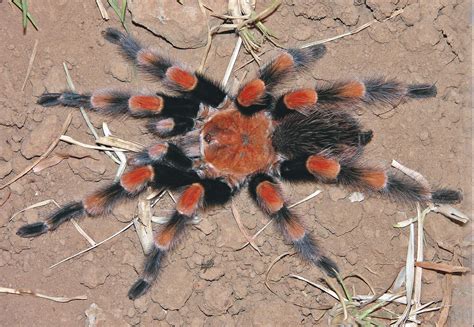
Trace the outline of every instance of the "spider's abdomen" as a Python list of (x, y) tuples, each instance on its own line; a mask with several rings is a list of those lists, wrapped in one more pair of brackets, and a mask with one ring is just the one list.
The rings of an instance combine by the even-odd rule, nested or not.
[(346, 112), (319, 108), (308, 116), (297, 113), (287, 116), (275, 129), (272, 136), (272, 140), (273, 146), (277, 152), (281, 153), (288, 158), (294, 158), (310, 155), (324, 151), (329, 154), (338, 156), (343, 155), (348, 151), (352, 153), (356, 152), (369, 142), (372, 136), (371, 131), (363, 131), (358, 120)]
[(244, 176), (266, 168), (273, 163), (275, 157), (270, 137), (272, 126), (270, 119), (262, 112), (251, 116), (245, 116), (235, 109), (228, 109), (217, 113), (203, 126), (201, 133), (201, 140), (202, 152), (206, 162), (210, 163), (215, 168), (224, 174), (239, 176)]

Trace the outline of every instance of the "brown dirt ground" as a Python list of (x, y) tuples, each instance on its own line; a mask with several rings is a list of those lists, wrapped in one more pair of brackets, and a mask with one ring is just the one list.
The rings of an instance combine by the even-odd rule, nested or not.
[[(0, 295), (1, 326), (87, 326), (86, 312), (93, 302), (99, 307), (100, 326), (153, 325), (232, 326), (327, 325), (327, 317), (317, 306), (333, 301), (317, 289), (286, 277), (294, 272), (315, 281), (322, 276), (318, 269), (303, 264), (295, 257), (286, 257), (276, 265), (269, 276), (277, 297), (264, 286), (265, 270), (278, 255), (290, 250), (274, 228), (268, 228), (257, 240), (262, 256), (249, 247), (235, 251), (245, 241), (231, 214), (229, 205), (204, 213), (202, 224), (189, 229), (187, 237), (168, 259), (158, 282), (146, 296), (133, 302), (126, 297), (126, 292), (142, 267), (142, 251), (133, 228), (89, 253), (50, 270), (50, 265), (88, 246), (70, 223), (54, 232), (32, 240), (18, 238), (14, 233), (20, 225), (38, 220), (52, 210), (51, 206), (25, 212), (9, 222), (10, 216), (22, 208), (46, 199), (53, 199), (63, 204), (95, 189), (113, 178), (117, 167), (107, 156), (92, 150), (81, 150), (61, 142), (54, 152), (88, 154), (91, 158), (66, 160), (37, 174), (31, 172), (0, 192), (0, 286), (32, 289), (50, 295), (72, 296), (86, 294), (89, 299), (62, 304), (28, 296)], [(328, 53), (305, 78), (310, 82), (379, 75), (393, 76), (408, 82), (436, 82), (439, 92), (436, 98), (402, 105), (394, 109), (369, 108), (358, 111), (361, 120), (376, 132), (367, 152), (370, 161), (386, 166), (394, 159), (424, 174), (432, 183), (464, 190), (465, 200), (458, 208), (468, 213), (471, 207), (471, 147), (469, 1), (435, 0), (368, 1), (285, 0), (281, 8), (265, 22), (284, 46), (293, 46), (339, 34), (373, 19), (383, 19), (399, 8), (406, 12), (392, 21), (376, 25), (358, 34), (327, 44)], [(112, 46), (102, 40), (101, 31), (110, 26), (121, 27), (112, 11), (109, 23), (102, 20), (94, 1), (45, 1), (30, 1), (31, 12), (39, 25), (39, 32), (29, 26), (26, 35), (22, 34), (20, 12), (6, 1), (0, 1), (0, 175), (2, 184), (19, 173), (46, 149), (58, 133), (69, 111), (63, 108), (45, 109), (35, 104), (36, 97), (46, 90), (57, 91), (66, 87), (62, 64), (66, 62), (78, 90), (85, 91), (106, 87), (140, 87), (143, 77), (134, 75)], [(404, 263), (409, 231), (392, 228), (393, 223), (414, 215), (413, 208), (374, 198), (352, 204), (347, 198), (350, 192), (319, 185), (289, 186), (285, 188), (291, 202), (301, 199), (319, 187), (324, 193), (298, 207), (321, 245), (346, 273), (356, 272), (366, 277), (378, 291), (387, 287)], [(426, 224), (426, 260), (470, 265), (471, 226), (461, 227), (438, 214), (430, 214)], [(124, 226), (136, 213), (136, 203), (120, 207), (116, 214), (102, 218), (81, 220), (81, 226), (96, 240), (102, 240)], [(470, 276), (454, 278), (453, 305), (448, 323), (452, 326), (469, 326), (471, 310)], [(222, 78), (235, 42), (235, 35), (228, 34), (214, 37), (206, 71), (217, 79)], [(204, 48), (179, 50), (140, 27), (131, 26), (132, 34), (197, 68)], [(117, 136), (145, 143), (150, 140), (141, 124), (131, 119), (117, 121), (91, 114), (92, 121), (98, 129), (105, 120)], [(250, 202), (245, 191), (236, 199), (244, 225), (252, 235), (267, 221)], [(442, 299), (442, 275), (427, 271), (424, 275), (423, 302)], [(94, 141), (77, 111), (67, 134), (86, 143)], [(20, 91), (35, 39), (39, 41), (38, 50), (29, 81), (24, 91)], [(440, 313), (434, 312), (420, 316), (424, 326), (433, 326)], [(218, 12), (224, 12), (224, 0), (205, 1)], [(157, 214), (172, 208), (168, 199), (158, 203)], [(356, 281), (351, 281), (359, 293), (368, 294), (368, 289)], [(236, 68), (251, 58), (240, 52)], [(253, 63), (237, 73), (239, 79), (246, 68), (251, 73), (258, 67)], [(205, 271), (202, 263), (213, 262), (213, 267)]]

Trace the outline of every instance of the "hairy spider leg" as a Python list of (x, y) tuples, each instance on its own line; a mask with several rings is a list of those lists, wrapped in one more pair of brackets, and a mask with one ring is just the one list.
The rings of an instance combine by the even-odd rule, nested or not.
[(288, 208), (282, 194), (280, 187), (275, 178), (263, 173), (260, 173), (253, 176), (249, 183), (249, 191), (252, 198), (262, 211), (268, 215), (275, 222), (286, 241), (291, 242), (298, 253), (303, 259), (321, 268), (325, 273), (331, 277), (335, 277), (337, 272), (339, 271), (336, 265), (333, 261), (322, 254), (322, 252), (308, 231), (306, 230), (302, 221), (297, 215)]
[(35, 237), (47, 232), (55, 230), (63, 223), (73, 218), (87, 216), (93, 217), (109, 213), (117, 203), (123, 200), (134, 198), (149, 186), (158, 189), (165, 187), (172, 189), (176, 189), (196, 182), (202, 180), (195, 171), (190, 170), (192, 163), (177, 147), (166, 143), (155, 145), (145, 150), (132, 159), (137, 163), (142, 163), (142, 165), (135, 166), (127, 172), (123, 174), (119, 182), (112, 183), (87, 196), (81, 201), (72, 202), (64, 206), (51, 214), (46, 220), (22, 226), (17, 232), (17, 235), (24, 237)]
[(244, 84), (239, 90), (235, 101), (241, 113), (251, 115), (262, 110), (269, 110), (275, 101), (272, 92), (277, 85), (288, 76), (299, 72), (305, 68), (309, 64), (320, 58), (325, 54), (326, 50), (325, 45), (318, 45), (303, 49), (290, 49), (280, 54), (260, 69), (258, 77)]
[(99, 90), (90, 94), (79, 94), (71, 92), (55, 93), (46, 93), (40, 96), (37, 103), (43, 106), (47, 107), (59, 105), (71, 107), (83, 107), (99, 113), (112, 116), (127, 115), (139, 118), (163, 116), (166, 117), (196, 117), (200, 107), (199, 102), (185, 97), (181, 97), (169, 96), (161, 93), (151, 94), (133, 94), (127, 91), (113, 90)]
[(165, 255), (174, 248), (185, 231), (186, 223), (190, 221), (197, 212), (199, 208), (206, 208), (210, 206), (223, 204), (230, 200), (232, 196), (232, 190), (227, 183), (218, 179), (203, 179), (188, 186), (182, 193), (176, 205), (176, 208), (170, 219), (163, 227), (159, 229), (155, 236), (154, 247), (150, 254), (146, 257), (143, 272), (139, 279), (133, 284), (128, 293), (128, 297), (133, 300), (145, 294), (150, 288), (158, 276), (162, 261)]
[(367, 104), (371, 105), (380, 104), (394, 105), (412, 98), (426, 98), (436, 96), (437, 91), (435, 85), (423, 84), (415, 84), (407, 85), (394, 80), (379, 78), (375, 78), (362, 81), (355, 81), (337, 82), (323, 86), (316, 87), (316, 89), (298, 89), (285, 93), (276, 100), (274, 108), (271, 112), (274, 119), (280, 120), (288, 114), (297, 111), (307, 115), (321, 107), (326, 107), (334, 109), (352, 109), (358, 105)]
[(340, 161), (320, 154), (316, 154), (303, 158), (283, 161), (280, 166), (280, 174), (283, 180), (294, 182), (307, 181), (311, 181), (330, 184), (334, 184), (347, 187), (353, 190), (357, 190), (372, 193), (376, 193), (390, 198), (397, 201), (415, 203), (419, 202), (450, 203), (456, 203), (461, 201), (462, 197), (461, 193), (457, 191), (448, 189), (440, 189), (432, 191), (425, 186), (412, 179), (393, 174), (384, 169), (376, 168), (363, 165), (355, 161)]
[(318, 106), (330, 106), (343, 108), (348, 105), (373, 104), (381, 104), (396, 105), (411, 99), (418, 99), (435, 97), (437, 93), (436, 86), (431, 84), (406, 84), (392, 79), (388, 79), (379, 77), (360, 81), (356, 80), (341, 82), (336, 82), (323, 86), (316, 87), (316, 91), (318, 95)]
[(112, 28), (107, 28), (104, 33), (104, 37), (111, 43), (118, 45), (125, 58), (132, 62), (142, 71), (152, 77), (161, 81), (171, 89), (198, 101), (216, 108), (223, 104), (227, 95), (223, 87), (217, 82), (198, 72), (193, 72), (188, 70), (156, 51), (148, 48), (144, 48), (139, 42), (132, 37)]

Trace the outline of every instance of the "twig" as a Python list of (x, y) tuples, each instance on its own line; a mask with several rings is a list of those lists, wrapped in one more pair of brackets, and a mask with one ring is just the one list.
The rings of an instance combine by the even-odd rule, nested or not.
[(438, 320), (436, 324), (436, 327), (441, 327), (445, 326), (449, 315), (449, 312), (452, 300), (452, 277), (449, 273), (444, 276), (443, 285), (443, 294), (442, 309)]
[(80, 226), (76, 221), (77, 220), (73, 219), (71, 221), (78, 232), (88, 241), (91, 246), (93, 246), (97, 244)]
[(98, 7), (102, 17), (106, 21), (110, 19), (108, 14), (101, 0), (96, 0), (96, 3)]
[(12, 215), (9, 220), (10, 221), (11, 221), (19, 214), (28, 210), (40, 207), (53, 203), (59, 208), (60, 208), (59, 204), (54, 200), (53, 199), (50, 199), (46, 200), (36, 203), (25, 208), (20, 210)]
[(41, 298), (47, 299), (55, 302), (66, 303), (71, 301), (80, 300), (87, 300), (87, 296), (86, 295), (82, 295), (74, 297), (69, 298), (67, 297), (54, 297), (35, 292), (35, 291), (30, 290), (26, 289), (16, 289), (0, 287), (0, 293), (14, 294), (19, 295), (30, 295)]
[(21, 91), (23, 91), (25, 87), (31, 72), (32, 68), (35, 58), (37, 52), (38, 40), (35, 40), (34, 46), (30, 58), (26, 74), (24, 81), (21, 88)]
[(265, 276), (265, 283), (266, 287), (273, 293), (276, 294), (271, 288), (268, 283), (268, 277), (271, 270), (275, 264), (283, 258), (287, 256), (291, 256), (295, 254), (294, 252), (286, 252), (280, 255), (272, 261), (266, 271)]
[(68, 143), (77, 145), (85, 148), (98, 150), (105, 151), (113, 150), (114, 151), (130, 151), (126, 149), (113, 148), (97, 146), (83, 143), (74, 139), (73, 138), (66, 135), (61, 135), (60, 138), (60, 140)]
[(231, 74), (237, 58), (239, 52), (242, 44), (242, 39), (239, 35), (238, 38), (228, 65), (225, 73), (223, 78), (222, 85), (225, 87), (227, 84)]
[(469, 272), (471, 270), (467, 267), (457, 266), (448, 265), (448, 264), (429, 262), (425, 261), (420, 261), (422, 262), (416, 262), (414, 266), (419, 267), (425, 269), (432, 270), (436, 271), (450, 274), (461, 273), (461, 274)]
[[(362, 25), (355, 29), (339, 35), (325, 39), (317, 41), (311, 42), (302, 46), (301, 47), (301, 48), (305, 48), (320, 44), (326, 43), (332, 41), (349, 36), (355, 34), (356, 34), (367, 28), (373, 24), (378, 22), (380, 22), (375, 19), (371, 21)], [(399, 15), (403, 12), (403, 8), (399, 10), (395, 11), (391, 16), (383, 20), (382, 22), (392, 19)]]
[(97, 247), (115, 237), (123, 232), (129, 228), (135, 223), (132, 221), (127, 225), (123, 228), (114, 234), (100, 242), (96, 243), (96, 244), (77, 253), (64, 259), (49, 267), (51, 269), (65, 262), (91, 250)]
[(253, 240), (251, 238), (246, 232), (240, 219), (240, 215), (233, 201), (232, 200), (231, 209), (232, 213), (235, 220), (241, 232), (247, 240), (252, 247), (261, 255), (262, 255), (261, 251), (260, 250)]
[[(23, 176), (25, 175), (32, 169), (40, 162), (48, 156), (57, 145), (59, 142), (62, 136), (58, 136), (52, 143), (49, 147), (44, 154), (43, 154), (29, 166), (22, 171), (21, 173), (14, 177), (4, 185), (0, 186), (0, 190), (8, 186), (19, 179)], [(60, 135), (64, 134), (67, 130), (71, 122), (72, 118), (72, 113), (69, 113), (62, 127), (62, 129)]]

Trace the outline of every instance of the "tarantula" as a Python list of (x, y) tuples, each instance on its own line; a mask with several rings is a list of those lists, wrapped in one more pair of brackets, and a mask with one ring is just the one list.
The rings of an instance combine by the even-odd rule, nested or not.
[(91, 94), (63, 93), (44, 93), (37, 102), (46, 107), (59, 105), (84, 108), (111, 115), (128, 115), (139, 118), (150, 118), (148, 126), (150, 132), (162, 138), (175, 137), (167, 141), (160, 141), (129, 159), (130, 168), (119, 181), (108, 185), (79, 201), (69, 203), (50, 215), (46, 220), (26, 225), (20, 228), (17, 233), (20, 237), (34, 237), (55, 229), (72, 218), (107, 214), (120, 200), (134, 198), (148, 187), (156, 189), (165, 188), (182, 191), (170, 220), (156, 232), (153, 249), (146, 257), (143, 273), (128, 292), (129, 299), (136, 299), (147, 292), (157, 277), (163, 258), (177, 243), (187, 224), (196, 214), (198, 210), (227, 203), (246, 184), (256, 205), (274, 221), (286, 240), (292, 244), (303, 259), (319, 267), (332, 278), (338, 271), (336, 264), (324, 255), (304, 226), (302, 219), (288, 208), (279, 181), (328, 183), (387, 196), (397, 200), (412, 202), (454, 203), (461, 201), (461, 193), (447, 189), (431, 190), (413, 180), (392, 174), (383, 169), (363, 165), (360, 160), (365, 146), (372, 140), (372, 130), (364, 130), (351, 111), (363, 104), (397, 104), (408, 99), (434, 97), (437, 89), (429, 84), (406, 84), (383, 78), (375, 78), (362, 81), (353, 80), (312, 88), (278, 90), (284, 80), (303, 70), (312, 62), (322, 57), (327, 52), (323, 45), (302, 49), (290, 49), (282, 52), (261, 68), (257, 77), (243, 85), (235, 96), (228, 94), (224, 88), (204, 75), (187, 69), (156, 51), (142, 46), (137, 40), (114, 29), (107, 29), (104, 34), (107, 40), (119, 46), (122, 54), (143, 72), (160, 81), (174, 93), (136, 93), (113, 90), (96, 91)]

